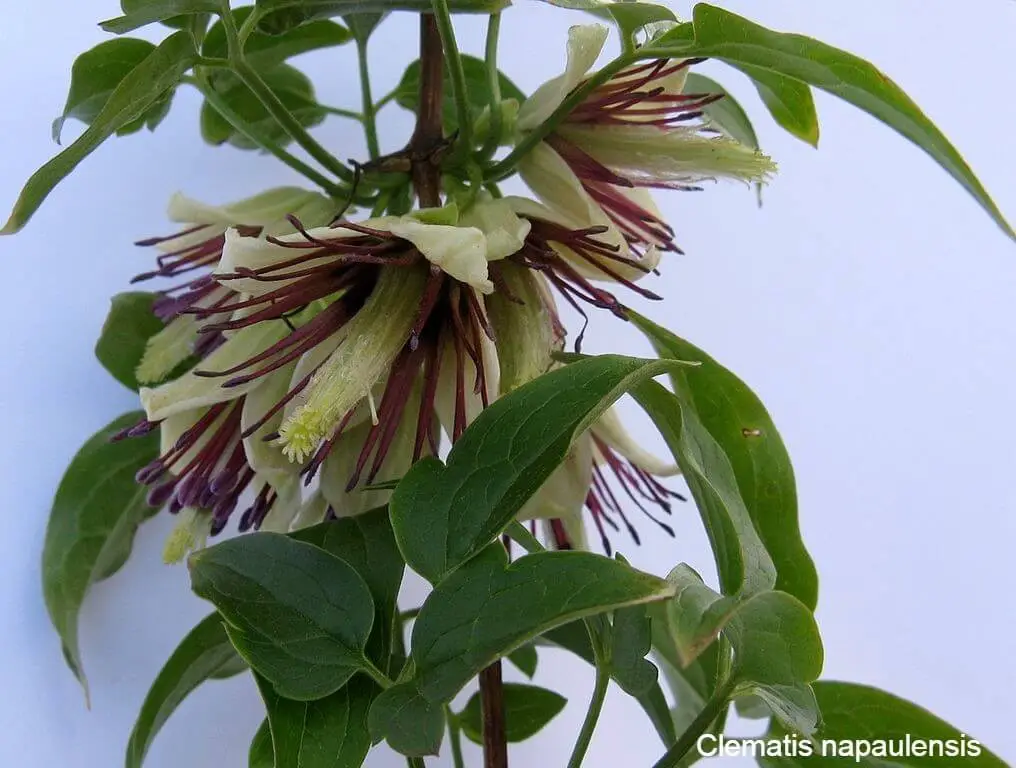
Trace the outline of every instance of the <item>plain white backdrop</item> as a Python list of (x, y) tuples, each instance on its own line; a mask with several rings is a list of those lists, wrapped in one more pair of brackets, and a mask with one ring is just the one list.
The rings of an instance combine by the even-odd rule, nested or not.
[[(1004, 758), (1016, 760), (1011, 550), (1016, 533), (1012, 482), (1015, 426), (1016, 247), (931, 160), (870, 118), (823, 94), (817, 95), (824, 135), (817, 153), (775, 128), (743, 76), (709, 64), (754, 115), (765, 148), (780, 162), (781, 172), (757, 210), (750, 190), (733, 185), (660, 198), (688, 255), (668, 258), (654, 288), (668, 297), (665, 305), (635, 305), (707, 350), (746, 380), (766, 402), (790, 449), (798, 477), (803, 531), (823, 578), (819, 614), (826, 647), (825, 677), (872, 683), (918, 702), (978, 737)], [(186, 570), (160, 565), (165, 517), (143, 528), (131, 564), (88, 597), (81, 623), (81, 642), (92, 691), (91, 712), (63, 662), (41, 600), (39, 562), (49, 501), (68, 459), (92, 432), (136, 403), (91, 357), (109, 300), (148, 260), (130, 241), (166, 231), (164, 203), (175, 189), (217, 203), (298, 179), (270, 158), (202, 145), (197, 130), (198, 98), (184, 89), (158, 133), (110, 141), (51, 196), (23, 234), (0, 242), (0, 402), (4, 420), (0, 451), (0, 616), (0, 763), (13, 766), (117, 766), (146, 688), (177, 642), (208, 608), (189, 592)], [(903, 85), (958, 145), (1006, 212), (1016, 219), (1016, 71), (1011, 62), (1016, 6), (1004, 0), (919, 3), (896, 0), (828, 0), (822, 3), (729, 1), (722, 4), (778, 29), (807, 33), (868, 57)], [(5, 215), (25, 178), (57, 150), (49, 138), (50, 121), (61, 111), (75, 54), (105, 39), (94, 23), (120, 11), (115, 0), (53, 4), (0, 0), (4, 21), (0, 31), (0, 207)], [(153, 768), (240, 768), (263, 711), (252, 684), (241, 679), (207, 685), (188, 700), (156, 741), (147, 764)], [(586, 18), (535, 2), (522, 0), (504, 14), (502, 67), (527, 91), (560, 69), (567, 27)], [(513, 752), (513, 765), (563, 766), (592, 686), (591, 670), (563, 653), (543, 653), (537, 683), (565, 691), (572, 701), (551, 728)], [(650, 765), (662, 750), (634, 702), (612, 689), (592, 747), (591, 768)], [(709, 557), (692, 506), (677, 509), (677, 540), (646, 533), (642, 548), (617, 540), (637, 565), (663, 573), (682, 560), (708, 571)], [(398, 14), (382, 26), (371, 46), (376, 95), (387, 93), (415, 53), (415, 19)], [(352, 47), (296, 62), (314, 75), (322, 102), (357, 107)], [(609, 318), (595, 318), (588, 349), (649, 352), (633, 330)], [(363, 156), (355, 126), (334, 118), (316, 132), (340, 157)], [(411, 120), (394, 105), (382, 113), (384, 146), (395, 150), (408, 134)], [(479, 53), (484, 28), (477, 18), (457, 21), (465, 50)], [(380, 750), (367, 761), (376, 768), (405, 764)], [(640, 421), (647, 443), (659, 444)]]

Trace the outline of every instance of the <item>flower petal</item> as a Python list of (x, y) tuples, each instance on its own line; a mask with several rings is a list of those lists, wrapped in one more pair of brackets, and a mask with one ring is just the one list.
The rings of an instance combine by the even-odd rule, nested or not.
[(563, 74), (544, 83), (523, 103), (519, 113), (517, 125), (521, 131), (531, 130), (547, 119), (577, 85), (582, 82), (587, 72), (591, 69), (602, 50), (608, 35), (608, 28), (598, 24), (577, 25), (570, 28), (567, 46), (567, 64)]
[(483, 232), (486, 239), (486, 261), (501, 260), (519, 251), (523, 246), (531, 228), (531, 223), (515, 214), (510, 203), (502, 199), (492, 199), (485, 193), (485, 197), (472, 206), (459, 220), (459, 226), (477, 228)]
[[(284, 418), (283, 409), (279, 409), (275, 414), (243, 441), (247, 462), (254, 471), (278, 490), (299, 473), (301, 467), (290, 460), (276, 444), (266, 441), (266, 437), (278, 431)], [(265, 416), (289, 391), (297, 363), (294, 362), (264, 377), (262, 384), (248, 393), (244, 401), (241, 417), (241, 429), (245, 433), (255, 424), (262, 420)]]
[(383, 268), (373, 291), (364, 306), (347, 325), (347, 337), (314, 375), (292, 414), (286, 418), (279, 430), (286, 454), (301, 462), (316, 449), (321, 441), (331, 436), (341, 419), (369, 393), (371, 389), (386, 373), (392, 361), (408, 340), (427, 277), (427, 270), (408, 268)]
[[(187, 410), (235, 399), (249, 392), (262, 382), (259, 378), (235, 387), (223, 387), (223, 378), (198, 376), (193, 369), (178, 378), (154, 388), (142, 387), (139, 394), (149, 421), (159, 421), (169, 416)], [(198, 367), (202, 371), (217, 372), (235, 367), (284, 337), (288, 330), (283, 323), (260, 323), (238, 331), (200, 363)]]
[(695, 127), (660, 129), (654, 126), (569, 126), (560, 130), (561, 135), (604, 165), (637, 183), (693, 183), (706, 179), (723, 178), (748, 182), (765, 182), (776, 172), (776, 164), (765, 154), (723, 136), (705, 136)]
[(550, 476), (531, 499), (523, 506), (518, 515), (518, 519), (571, 518), (580, 517), (592, 482), (593, 472), (593, 443), (588, 433), (584, 433), (575, 441), (564, 461)]
[(148, 339), (145, 350), (136, 370), (136, 377), (140, 383), (147, 384), (160, 382), (168, 376), (193, 353), (193, 347), (198, 338), (199, 323), (192, 315), (181, 315), (174, 318), (160, 331)]
[(541, 283), (546, 278), (509, 260), (500, 269), (507, 290), (496, 292), (486, 299), (486, 309), (498, 343), (498, 357), (500, 372), (500, 394), (505, 394), (546, 372), (553, 363), (553, 352), (562, 348), (563, 341), (556, 333), (552, 315), (553, 307), (549, 292)]
[[(435, 396), (435, 410), (442, 427), (450, 438), (454, 434), (457, 392), (457, 371), (461, 362), (463, 381), (465, 420), (466, 427), (477, 418), (484, 408), (484, 397), (475, 388), (477, 377), (476, 367), (469, 355), (463, 349), (461, 361), (457, 360), (455, 344), (446, 336), (441, 339), (441, 359)], [(479, 337), (487, 404), (491, 403), (498, 397), (500, 386), (500, 366), (497, 347), (481, 330)]]
[(334, 209), (335, 205), (326, 197), (314, 192), (295, 187), (278, 187), (241, 201), (223, 206), (208, 205), (179, 193), (172, 195), (168, 208), (168, 216), (172, 221), (194, 224), (218, 224), (226, 227), (242, 225), (265, 226), (284, 219), (287, 214), (292, 214), (313, 204)]
[(292, 475), (283, 480), (269, 483), (277, 495), (273, 504), (258, 530), (282, 533), (287, 533), (291, 528), (296, 518), (302, 509), (301, 483), (298, 475)]
[(642, 448), (631, 436), (624, 427), (616, 410), (612, 408), (604, 412), (591, 428), (592, 434), (606, 444), (633, 465), (657, 477), (668, 477), (678, 475), (680, 471), (676, 464), (662, 460)]
[(484, 294), (492, 293), (495, 287), (489, 279), (487, 261), (487, 240), (482, 231), (474, 227), (426, 224), (408, 217), (390, 223), (389, 228), (392, 234), (413, 243), (426, 259), (457, 280), (467, 284)]

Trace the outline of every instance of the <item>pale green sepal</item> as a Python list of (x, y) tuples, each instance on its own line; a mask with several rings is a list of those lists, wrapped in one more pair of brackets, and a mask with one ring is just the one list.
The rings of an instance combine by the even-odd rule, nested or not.
[(148, 339), (142, 358), (136, 369), (136, 377), (141, 384), (150, 384), (162, 381), (192, 354), (194, 344), (198, 339), (198, 330), (200, 326), (196, 318), (190, 315), (181, 315), (174, 318), (160, 331)]

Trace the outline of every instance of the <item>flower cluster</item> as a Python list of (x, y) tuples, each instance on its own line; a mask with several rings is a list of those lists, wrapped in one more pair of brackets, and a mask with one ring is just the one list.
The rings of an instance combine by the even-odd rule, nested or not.
[[(137, 372), (146, 419), (122, 433), (122, 438), (159, 428), (162, 455), (138, 474), (154, 506), (166, 505), (180, 520), (165, 553), (173, 561), (222, 530), (240, 509), (238, 529), (288, 530), (333, 516), (355, 515), (387, 502), (390, 486), (417, 460), (456, 440), (488, 403), (550, 369), (566, 338), (555, 296), (582, 312), (589, 305), (625, 318), (625, 308), (605, 282), (653, 299), (659, 297), (636, 283), (657, 268), (661, 252), (676, 250), (671, 231), (648, 196), (647, 188), (690, 188), (704, 178), (723, 176), (756, 182), (772, 172), (768, 158), (708, 131), (701, 110), (715, 97), (681, 93), (689, 61), (658, 61), (623, 70), (590, 93), (521, 164), (522, 176), (542, 201), (482, 194), (461, 211), (455, 203), (402, 215), (346, 220), (331, 199), (290, 187), (218, 209), (175, 197), (169, 215), (186, 226), (179, 234), (140, 243), (158, 249), (156, 268), (136, 279), (177, 278), (183, 281), (160, 292), (154, 308), (166, 327), (151, 339)], [(585, 546), (583, 510), (590, 514), (608, 550), (607, 528), (638, 534), (626, 514), (622, 495), (669, 531), (647, 506), (669, 513), (674, 494), (656, 479), (677, 472), (641, 449), (624, 431), (615, 413), (609, 413), (577, 441), (567, 459), (520, 514), (526, 519), (544, 519), (548, 537), (560, 548)], [(517, 125), (522, 134), (538, 125), (583, 81), (603, 45), (606, 29), (592, 25), (571, 30), (566, 73), (542, 86), (523, 107)]]

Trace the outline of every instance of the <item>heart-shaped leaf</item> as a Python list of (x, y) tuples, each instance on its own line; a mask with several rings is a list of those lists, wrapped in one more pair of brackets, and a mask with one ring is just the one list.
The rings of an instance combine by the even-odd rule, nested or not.
[[(759, 757), (759, 764), (767, 768), (883, 768), (890, 764), (895, 768), (1006, 768), (1007, 763), (987, 750), (982, 744), (921, 707), (887, 692), (872, 687), (844, 682), (818, 681), (812, 686), (822, 713), (823, 725), (816, 743), (811, 746), (812, 756)], [(782, 738), (785, 732), (777, 726), (773, 730), (774, 738)], [(868, 755), (858, 754), (863, 745), (870, 750)], [(932, 742), (940, 743), (940, 747), (930, 747)]]
[(255, 674), (258, 687), (266, 705), (274, 754), (273, 768), (360, 768), (371, 746), (367, 723), (367, 715), (378, 688), (373, 682), (364, 677), (353, 679), (344, 687), (324, 698), (308, 702), (294, 701), (281, 697), (269, 682)]
[(683, 411), (695, 414), (699, 425), (708, 431), (725, 456), (735, 476), (737, 488), (754, 526), (777, 570), (776, 589), (790, 593), (812, 608), (817, 604), (818, 580), (814, 564), (802, 540), (799, 526), (795, 478), (788, 452), (769, 414), (757, 396), (737, 377), (700, 349), (644, 317), (632, 312), (632, 320), (648, 337), (661, 357), (699, 361), (700, 366), (672, 372), (671, 379)]
[[(568, 700), (556, 692), (536, 686), (516, 683), (503, 683), (503, 703), (505, 715), (506, 738), (509, 743), (517, 743), (529, 739), (541, 730), (562, 711)], [(480, 694), (478, 693), (472, 696), (459, 716), (463, 734), (475, 743), (482, 744), (482, 707)]]
[[(489, 105), (490, 99), (487, 81), (487, 69), (484, 61), (475, 57), (464, 55), (461, 56), (466, 83), (466, 97), (471, 108), (474, 119)], [(395, 100), (400, 106), (413, 112), (418, 111), (420, 92), (420, 62), (416, 59), (406, 70), (395, 91)], [(442, 105), (443, 123), (446, 131), (450, 133), (455, 131), (458, 126), (456, 105), (452, 93), (450, 75), (446, 68), (445, 73), (444, 99)], [(515, 99), (520, 103), (526, 99), (525, 94), (505, 75), (499, 72), (500, 90), (502, 99)]]
[(386, 690), (374, 702), (369, 713), (368, 720), (371, 735), (376, 742), (386, 741), (391, 748), (407, 756), (418, 756), (435, 755), (439, 753), (445, 726), (444, 705), (427, 702), (412, 684), (400, 684)]
[(213, 603), (227, 621), (227, 633), (237, 650), (259, 674), (271, 681), (279, 695), (299, 701), (319, 700), (341, 688), (357, 671), (367, 666), (364, 651), (374, 619), (374, 606), (369, 589), (357, 572), (347, 563), (316, 546), (273, 533), (259, 533), (242, 536), (194, 553), (189, 559), (193, 590)]
[(368, 654), (383, 671), (391, 672), (389, 662), (393, 645), (394, 619), (398, 608), (397, 600), (406, 566), (396, 544), (386, 508), (381, 508), (358, 516), (331, 521), (295, 532), (291, 536), (295, 539), (313, 544), (343, 560), (357, 571), (369, 588), (375, 607), (375, 617), (367, 648)]
[(569, 364), (522, 386), (485, 409), (452, 448), (445, 467), (436, 457), (417, 462), (398, 486), (389, 505), (395, 536), (408, 564), (434, 584), (488, 544), (509, 524), (521, 507), (564, 459), (574, 439), (623, 393), (639, 382), (681, 365), (678, 361), (649, 361), (607, 354)]
[(863, 59), (805, 36), (775, 32), (728, 11), (705, 3), (698, 3), (693, 10), (693, 22), (680, 25), (652, 42), (643, 51), (646, 55), (716, 58), (737, 67), (754, 67), (797, 80), (833, 94), (869, 113), (895, 130), (925, 151), (970, 193), (1010, 237), (1016, 238), (1016, 234), (958, 151), (904, 91), (888, 77)]
[(508, 566), (507, 555), (500, 543), (494, 543), (442, 581), (426, 599), (412, 630), (412, 655), (417, 672), (412, 684), (431, 702), (449, 702), (469, 680), (498, 658), (552, 628), (582, 617), (663, 599), (673, 594), (673, 586), (662, 580), (605, 557), (585, 552), (545, 552), (527, 555)]
[(129, 2), (122, 2), (124, 15), (100, 23), (100, 27), (105, 31), (116, 34), (123, 34), (155, 22), (166, 21), (174, 17), (208, 13), (219, 13), (223, 5), (217, 0), (133, 0)]
[(99, 113), (80, 137), (37, 171), (26, 183), (1, 234), (12, 234), (22, 229), (44, 200), (61, 180), (74, 170), (80, 162), (117, 131), (141, 117), (179, 83), (185, 72), (191, 68), (198, 57), (191, 35), (185, 32), (178, 32), (169, 36), (124, 78), (112, 93)]
[(136, 377), (136, 370), (144, 354), (148, 340), (164, 327), (162, 321), (153, 313), (152, 306), (157, 294), (147, 292), (124, 292), (112, 297), (111, 306), (95, 348), (95, 356), (111, 375), (130, 390), (137, 391), (140, 385)]
[[(256, 29), (249, 35), (244, 44), (244, 56), (248, 63), (260, 71), (264, 71), (281, 64), (290, 57), (313, 51), (345, 44), (353, 39), (351, 31), (331, 20), (320, 20), (300, 26), (279, 35), (268, 35)], [(203, 56), (215, 58), (228, 58), (228, 45), (224, 26), (220, 19), (209, 29), (202, 45)], [(233, 13), (234, 23), (239, 26), (246, 22), (254, 8), (248, 6), (234, 9)]]
[(529, 678), (532, 679), (536, 673), (538, 662), (538, 654), (535, 646), (531, 644), (524, 645), (513, 651), (508, 656), (508, 660), (518, 669)]
[(159, 731), (183, 700), (202, 683), (210, 679), (221, 679), (230, 673), (236, 674), (246, 668), (227, 637), (222, 619), (217, 613), (213, 613), (196, 625), (181, 642), (160, 671), (146, 696), (128, 743), (125, 768), (140, 768), (151, 745)]
[(114, 435), (143, 418), (143, 412), (132, 412), (119, 417), (91, 437), (73, 458), (58, 487), (46, 531), (42, 562), (43, 593), (50, 618), (60, 637), (65, 658), (71, 669), (87, 690), (78, 641), (78, 620), (81, 607), (88, 590), (92, 584), (115, 573), (128, 558), (137, 527), (155, 511), (146, 502), (147, 489), (135, 482), (135, 474), (158, 455), (158, 436), (153, 434), (118, 442), (109, 442)]

